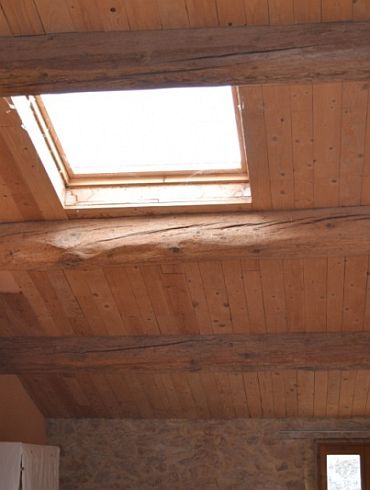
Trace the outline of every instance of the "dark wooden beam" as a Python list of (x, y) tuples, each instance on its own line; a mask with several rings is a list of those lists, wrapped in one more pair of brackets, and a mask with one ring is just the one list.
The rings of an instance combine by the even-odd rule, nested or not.
[(286, 26), (259, 26), (132, 32), (67, 33), (34, 36), (0, 38), (0, 96), (57, 92), (203, 85), (306, 82), (314, 80), (368, 80), (370, 76), (370, 23), (321, 23)]
[(328, 369), (370, 369), (370, 333), (360, 333), (293, 333), (255, 336), (243, 335), (198, 336), (116, 337), (0, 337), (0, 374), (61, 373), (75, 372), (79, 370), (90, 371), (100, 370), (107, 371), (129, 371), (155, 373), (165, 372), (218, 371), (243, 372), (248, 371), (282, 369)]
[(333, 255), (345, 256), (370, 254), (370, 206), (358, 207), (240, 213), (229, 213), (151, 217), (122, 218), (102, 220), (94, 219), (46, 222), (31, 222), (0, 225), (0, 269), (20, 269), (31, 270), (57, 268), (90, 268), (116, 266), (139, 263), (173, 263), (185, 261), (236, 258), (290, 258)]

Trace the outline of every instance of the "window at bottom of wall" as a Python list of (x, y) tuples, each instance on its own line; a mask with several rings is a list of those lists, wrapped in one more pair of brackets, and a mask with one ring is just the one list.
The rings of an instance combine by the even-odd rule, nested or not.
[(359, 443), (354, 444), (346, 442), (340, 443), (327, 443), (319, 444), (319, 463), (320, 485), (320, 490), (367, 490), (370, 486), (370, 443)]
[(13, 97), (12, 100), (66, 209), (72, 211), (107, 208), (156, 209), (170, 207), (196, 207), (218, 205), (235, 209), (242, 209), (250, 204), (250, 193), (243, 127), (243, 112), (237, 87), (192, 88), (102, 92)]

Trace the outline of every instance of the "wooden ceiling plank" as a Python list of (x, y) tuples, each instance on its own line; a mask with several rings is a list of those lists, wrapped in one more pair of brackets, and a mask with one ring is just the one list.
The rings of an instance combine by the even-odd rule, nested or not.
[(298, 403), (297, 380), (297, 372), (294, 370), (285, 370), (283, 375), (284, 377), (284, 382), (286, 397), (286, 415), (289, 417), (298, 417)]
[[(102, 25), (104, 31), (126, 31), (130, 29), (127, 11), (126, 8), (126, 4), (124, 0), (98, 0), (96, 7), (96, 16), (101, 18)], [(85, 0), (88, 2), (91, 0)]]
[(361, 193), (363, 169), (364, 163), (365, 143), (368, 103), (368, 94), (369, 84), (361, 82), (349, 82), (343, 84), (342, 118), (341, 147), (340, 151), (339, 204), (342, 206), (361, 205)]
[(203, 386), (201, 377), (199, 373), (193, 373), (187, 377), (187, 382), (200, 418), (210, 418), (211, 416), (210, 409), (209, 411), (207, 396)]
[(2, 307), (7, 317), (13, 335), (19, 336), (23, 335), (27, 335), (31, 336), (36, 335), (40, 335), (39, 323), (35, 314), (24, 295), (21, 293), (0, 293), (0, 296), (2, 300)]
[(174, 312), (162, 280), (161, 270), (160, 266), (144, 266), (141, 270), (146, 289), (150, 298), (159, 328), (162, 334), (169, 334), (176, 333), (181, 325), (181, 319), (179, 320)]
[[(89, 401), (86, 396), (81, 387), (75, 375), (63, 375), (62, 378), (64, 385), (75, 401), (77, 406), (84, 410), (89, 407)], [(81, 417), (86, 413), (81, 411)]]
[(340, 389), (341, 383), (341, 371), (337, 370), (328, 371), (327, 399), (326, 414), (329, 417), (337, 417), (339, 410)]
[[(132, 290), (131, 285), (124, 268), (114, 268), (116, 269), (105, 268), (104, 272), (122, 320), (122, 326), (124, 334), (130, 335), (136, 333), (143, 333), (147, 332), (147, 322), (144, 322), (137, 300)], [(156, 323), (154, 312), (150, 309), (149, 318), (155, 320), (149, 320), (150, 331), (155, 334), (160, 334), (158, 327), (157, 327), (152, 330), (152, 322)], [(145, 287), (142, 283), (141, 289), (143, 296), (145, 293)]]
[[(52, 35), (38, 36), (4, 37), (1, 42), (0, 61), (0, 96), (44, 93), (133, 88), (156, 88), (178, 86), (237, 84), (286, 83), (295, 83), (312, 81), (359, 80), (368, 80), (370, 71), (369, 51), (370, 23), (318, 23), (283, 26), (242, 26), (231, 29), (227, 27), (130, 32), (107, 32), (57, 33)], [(338, 73), (338, 64), (342, 69)]]
[[(12, 190), (9, 188), (9, 184), (0, 176), (0, 198), (1, 220), (2, 223), (9, 222), (17, 222), (24, 221), (24, 217), (19, 209), (18, 202), (13, 194)], [(2, 159), (0, 156), (0, 167)]]
[(244, 0), (244, 4), (246, 19), (248, 25), (268, 25), (270, 21), (269, 18), (269, 9), (268, 0)]
[(285, 388), (284, 375), (283, 371), (278, 370), (274, 370), (271, 374), (272, 384), (273, 399), (274, 409), (274, 417), (287, 417), (287, 406), (286, 408), (287, 396), (286, 390)]
[(352, 20), (353, 0), (322, 0), (322, 18), (323, 22), (332, 21), (337, 21)]
[(6, 18), (1, 6), (1, 3), (0, 5), (0, 35), (3, 36), (9, 36), (12, 34)]
[(85, 277), (88, 283), (91, 295), (98, 311), (101, 321), (109, 335), (123, 335), (125, 332), (124, 323), (104, 272), (100, 269), (89, 271), (86, 272)]
[(4, 13), (11, 31), (13, 35), (18, 36), (33, 35), (42, 34), (45, 32), (37, 9), (33, 1), (27, 0), (1, 0), (0, 5)]
[(235, 0), (231, 3), (230, 0), (216, 0), (217, 4), (218, 17), (219, 21), (219, 25), (224, 26), (231, 26), (246, 25), (246, 19), (244, 5), (244, 0)]
[(277, 24), (279, 25), (286, 24), (290, 24), (294, 23), (294, 13), (293, 0), (268, 0), (269, 10), (269, 16), (270, 24), (273, 25)]
[(96, 417), (98, 418), (106, 416), (107, 413), (109, 413), (109, 409), (106, 404), (105, 401), (99, 392), (95, 383), (95, 378), (94, 373), (79, 372), (77, 378), (82, 390), (89, 401), (89, 407), (90, 417)]
[(353, 417), (360, 416), (366, 412), (366, 405), (369, 394), (370, 380), (370, 371), (366, 370), (357, 370), (357, 374), (355, 383), (353, 400), (351, 416)]
[(274, 416), (274, 402), (272, 384), (272, 379), (270, 371), (258, 371), (258, 383), (260, 392), (262, 412), (264, 417), (269, 417), (269, 418)]
[(13, 271), (12, 273), (15, 280), (19, 286), (22, 292), (27, 299), (37, 317), (40, 328), (42, 334), (51, 335), (58, 335), (58, 328), (44, 299), (36, 287), (29, 273), (25, 271)]
[(49, 373), (92, 372), (98, 370), (102, 372), (123, 372), (152, 373), (208, 371), (235, 372), (265, 371), (291, 369), (312, 370), (316, 369), (343, 370), (370, 369), (369, 343), (370, 336), (369, 332), (343, 333), (318, 333), (287, 333), (256, 335), (233, 334), (208, 336), (106, 337), (38, 337), (28, 336), (0, 337), (0, 373), (5, 374)]
[(366, 297), (366, 289), (368, 273), (368, 257), (364, 256), (358, 257), (347, 257), (345, 264), (344, 294), (343, 301), (342, 331), (360, 331), (363, 329)]
[(328, 384), (328, 372), (324, 370), (319, 371), (315, 371), (314, 376), (314, 410), (313, 415), (316, 417), (325, 417), (326, 415), (327, 398)]
[(262, 284), (261, 278), (260, 263), (258, 260), (242, 260), (243, 275), (243, 279), (247, 303), (248, 312), (249, 316), (250, 330), (251, 333), (262, 333), (266, 332), (266, 323)]
[(75, 335), (87, 335), (91, 334), (91, 330), (78, 302), (65, 276), (64, 271), (60, 270), (54, 270), (52, 271), (48, 271), (48, 278), (53, 288), (62, 308)]
[(368, 275), (366, 285), (366, 295), (365, 302), (364, 323), (364, 330), (369, 331), (370, 329), (370, 282), (369, 278), (370, 274), (369, 275), (370, 269), (370, 258), (369, 256), (368, 269)]
[(80, 31), (103, 31), (103, 17), (102, 12), (98, 12), (98, 5), (96, 0), (65, 0), (73, 25), (74, 26), (73, 30)]
[(105, 275), (122, 319), (122, 324), (125, 334), (130, 335), (141, 333), (144, 334), (151, 334), (155, 335), (160, 333), (156, 317), (141, 274), (141, 270), (137, 267), (128, 267), (115, 269), (105, 268)]
[(207, 393), (208, 405), (212, 418), (226, 418), (225, 408), (227, 412), (230, 408), (225, 406), (225, 402), (222, 391), (218, 382), (218, 373), (212, 372), (207, 373), (202, 373), (200, 374), (205, 391)]
[(75, 25), (72, 20), (71, 11), (66, 0), (58, 0), (56, 3), (49, 0), (33, 0), (46, 33), (67, 32), (75, 30)]
[(189, 19), (187, 10), (186, 5), (186, 0), (157, 0), (158, 4), (162, 27), (165, 29), (181, 28), (185, 28), (189, 27)]
[(181, 403), (181, 399), (178, 395), (175, 384), (173, 382), (173, 376), (169, 373), (164, 373), (155, 376), (157, 386), (160, 386), (162, 389), (167, 403), (169, 408), (169, 410), (173, 411), (175, 417), (181, 418), (183, 408)]
[(354, 21), (365, 20), (369, 20), (370, 18), (370, 4), (369, 0), (358, 0), (355, 2), (353, 2), (353, 19)]
[(190, 25), (192, 27), (201, 27), (206, 26), (210, 27), (219, 25), (219, 22), (217, 9), (216, 0), (186, 0), (186, 4), (189, 17)]
[(243, 375), (239, 373), (236, 374), (230, 373), (228, 375), (228, 381), (230, 388), (231, 395), (233, 402), (234, 409), (236, 418), (245, 417), (249, 417), (250, 415), (248, 407), (243, 378)]
[(294, 180), (291, 115), (290, 100), (290, 90), (289, 86), (280, 86), (263, 86), (264, 111), (267, 139), (267, 147), (269, 166), (271, 185), (272, 203), (274, 208), (282, 209), (286, 208), (290, 209), (294, 208)]
[(213, 333), (212, 325), (203, 283), (198, 263), (191, 262), (181, 264), (181, 269), (186, 275), (189, 294), (191, 298), (200, 334), (205, 335)]
[(293, 332), (291, 331), (301, 332), (305, 331), (305, 321), (304, 298), (304, 276), (303, 261), (300, 259), (287, 259), (283, 261), (284, 286), (286, 310), (286, 323), (287, 331)]
[(363, 164), (362, 179), (361, 202), (362, 205), (370, 204), (370, 97), (368, 97), (367, 114), (366, 127), (365, 140), (364, 159)]
[(244, 373), (243, 376), (245, 391), (246, 394), (249, 413), (251, 417), (261, 417), (262, 415), (261, 396), (259, 388), (258, 379), (258, 372), (252, 373)]
[(145, 404), (139, 403), (137, 397), (132, 388), (132, 383), (127, 382), (126, 377), (119, 373), (120, 374), (108, 373), (106, 378), (113, 392), (121, 414), (125, 413), (127, 417), (150, 417), (151, 411), (147, 412)]
[(79, 304), (84, 316), (88, 323), (91, 335), (104, 335), (108, 334), (105, 325), (100, 317), (100, 313), (97, 305), (93, 298), (86, 275), (86, 271), (67, 270), (65, 274), (70, 287)]
[(338, 413), (339, 417), (350, 417), (352, 412), (355, 385), (357, 373), (355, 369), (354, 371), (342, 371), (341, 376), (341, 386), (339, 404), (339, 408)]
[(312, 371), (301, 371), (301, 370), (297, 372), (298, 396), (298, 417), (313, 417), (314, 413), (314, 377), (315, 373)]
[(267, 260), (269, 259), (260, 261), (262, 283), (266, 324), (269, 332), (274, 333), (283, 331), (287, 331), (286, 310), (283, 275), (283, 265), (281, 260)]
[(52, 317), (57, 329), (57, 334), (62, 335), (72, 335), (75, 333), (70, 323), (69, 319), (66, 315), (56, 294), (55, 290), (51, 281), (49, 280), (48, 273), (43, 271), (34, 271), (30, 273), (30, 277), (35, 287), (44, 301)]
[(104, 404), (107, 408), (107, 412), (110, 418), (118, 418), (128, 416), (130, 415), (130, 412), (124, 405), (120, 404), (110, 382), (109, 375), (98, 373), (94, 373), (93, 382), (96, 388), (97, 392), (101, 397), (104, 402)]
[(344, 285), (345, 257), (328, 257), (327, 276), (327, 331), (340, 331), (342, 327), (343, 305)]
[(142, 417), (147, 418), (153, 418), (154, 414), (153, 407), (149, 398), (148, 393), (144, 389), (140, 381), (140, 377), (134, 374), (135, 373), (130, 373), (130, 375), (126, 375), (122, 374), (123, 381), (128, 390), (130, 399), (132, 399), (133, 404), (138, 407), (138, 413), (140, 413)]
[(157, 0), (126, 0), (125, 3), (129, 23), (131, 31), (143, 30), (158, 29), (162, 28), (159, 9), (158, 5)]
[(242, 266), (240, 261), (231, 260), (222, 261), (222, 270), (224, 276), (231, 316), (233, 333), (246, 333), (250, 331), (250, 327), (248, 311), (244, 287)]
[(335, 83), (331, 84), (324, 84), (314, 85), (313, 90), (313, 117), (314, 139), (314, 199), (316, 207), (335, 206), (339, 205), (339, 163), (341, 132), (342, 89), (342, 83)]
[(178, 330), (176, 331), (186, 334), (192, 334), (199, 333), (199, 327), (197, 324), (197, 319), (188, 289), (186, 279), (184, 274), (177, 270), (166, 272), (166, 265), (161, 267), (162, 274), (161, 272), (162, 283), (166, 292), (166, 296), (170, 305), (171, 309), (177, 317)]
[(305, 316), (305, 331), (325, 331), (327, 327), (327, 312), (326, 308), (327, 282), (327, 258), (308, 258), (304, 260), (305, 308), (304, 306)]
[(217, 372), (213, 373), (213, 375), (219, 398), (219, 410), (220, 408), (219, 416), (226, 418), (235, 418), (236, 415), (233, 400), (230, 383), (229, 384), (228, 373)]
[(313, 152), (313, 90), (312, 85), (308, 84), (302, 85), (294, 85), (290, 86), (291, 104), (292, 143), (293, 155), (294, 187), (294, 203), (296, 208), (314, 208), (314, 175)]
[(211, 319), (212, 327), (214, 333), (232, 333), (232, 322), (229, 299), (222, 270), (222, 266), (220, 262), (213, 262), (207, 261), (199, 264), (200, 271), (204, 287), (208, 307)]
[(321, 0), (310, 0), (308, 3), (307, 0), (293, 0), (294, 19), (296, 23), (306, 23), (321, 22)]

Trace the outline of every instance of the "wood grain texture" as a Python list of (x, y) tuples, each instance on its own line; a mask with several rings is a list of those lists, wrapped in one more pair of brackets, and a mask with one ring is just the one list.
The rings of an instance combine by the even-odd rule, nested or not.
[(60, 33), (16, 38), (8, 37), (1, 38), (0, 63), (0, 94), (4, 96), (20, 94), (132, 88), (150, 88), (203, 85), (305, 82), (316, 80), (364, 80), (370, 77), (370, 23), (323, 23), (280, 26), (254, 26), (227, 28), (179, 29), (175, 30), (131, 32)]
[(11, 374), (73, 373), (80, 370), (106, 372), (122, 371), (143, 373), (198, 372), (240, 372), (296, 369), (309, 371), (314, 369), (327, 370), (370, 369), (370, 333), (358, 332), (354, 333), (286, 333), (261, 335), (171, 336), (139, 337), (0, 337), (0, 374)]
[(319, 257), (331, 255), (370, 255), (370, 211), (367, 206), (345, 208), (260, 212), (234, 214), (230, 213), (189, 216), (154, 217), (150, 220), (143, 218), (133, 218), (98, 220), (84, 220), (22, 223), (0, 225), (0, 268), (29, 270), (60, 267), (69, 268), (91, 268), (142, 263), (177, 263), (185, 261), (236, 258), (250, 259), (259, 258), (280, 258)]

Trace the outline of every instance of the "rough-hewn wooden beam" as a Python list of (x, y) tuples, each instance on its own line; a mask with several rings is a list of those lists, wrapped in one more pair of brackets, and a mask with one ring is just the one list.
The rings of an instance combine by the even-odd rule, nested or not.
[(0, 38), (0, 95), (8, 95), (91, 90), (227, 84), (241, 84), (283, 82), (299, 82), (317, 80), (368, 80), (370, 76), (370, 23), (324, 23), (308, 25), (276, 26), (259, 26), (136, 32), (67, 33), (25, 37)]
[(121, 370), (153, 373), (158, 372), (212, 370), (240, 372), (246, 371), (280, 369), (370, 369), (370, 333), (313, 333), (301, 334), (297, 333), (251, 336), (245, 335), (170, 337), (22, 337), (0, 338), (0, 373), (24, 374), (31, 373), (72, 372), (79, 370)]
[(370, 254), (370, 207), (360, 207), (308, 210), (207, 214), (186, 216), (123, 218), (104, 220), (89, 219), (72, 221), (32, 222), (0, 225), (0, 269), (24, 269), (31, 270), (63, 267), (88, 268), (116, 266), (138, 263), (156, 263), (233, 258), (279, 257), (284, 258), (336, 255), (342, 256)]

